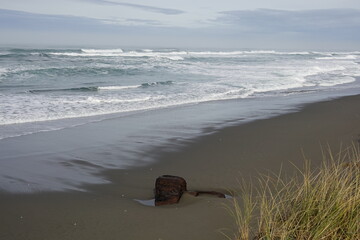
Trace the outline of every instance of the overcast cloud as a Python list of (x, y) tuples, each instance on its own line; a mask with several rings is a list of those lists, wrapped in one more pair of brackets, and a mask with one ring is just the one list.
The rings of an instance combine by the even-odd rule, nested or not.
[(161, 0), (128, 2), (112, 0), (65, 0), (61, 1), (49, 0), (3, 0), (0, 4), (0, 30), (2, 34), (0, 44), (21, 44), (72, 45), (76, 46), (87, 45), (106, 46), (177, 47), (250, 48), (267, 49), (273, 48), (310, 49), (360, 49), (360, 1), (345, 0), (311, 1), (305, 0), (296, 4), (283, 0), (265, 1), (259, 0), (243, 3), (233, 0), (216, 1), (216, 2), (200, 0), (196, 1), (165, 1)]
[(360, 10), (346, 9), (307, 10), (297, 11), (290, 11), (266, 9), (260, 9), (248, 11), (246, 10), (221, 12), (222, 16), (216, 19), (215, 22), (221, 22), (234, 27), (250, 31), (263, 32), (261, 31), (270, 32), (308, 32), (315, 31), (351, 29), (360, 29)]
[(174, 15), (183, 13), (185, 12), (180, 10), (167, 8), (154, 7), (146, 5), (135, 4), (131, 3), (123, 2), (117, 2), (102, 0), (85, 0), (85, 1), (103, 5), (120, 6), (124, 6), (138, 9), (151, 12), (160, 13), (168, 15)]

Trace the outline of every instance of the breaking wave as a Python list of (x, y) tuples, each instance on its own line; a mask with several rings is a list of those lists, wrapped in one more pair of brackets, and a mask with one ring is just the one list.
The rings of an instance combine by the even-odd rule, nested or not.
[(39, 89), (29, 90), (28, 92), (33, 93), (37, 93), (56, 92), (86, 92), (107, 91), (125, 90), (127, 89), (144, 88), (159, 86), (166, 85), (171, 85), (174, 83), (171, 81), (165, 81), (161, 82), (155, 82), (143, 83), (139, 85), (119, 86), (96, 86), (84, 87), (70, 88), (50, 89)]
[(140, 85), (132, 85), (130, 86), (108, 86), (98, 87), (99, 90), (120, 90), (129, 89), (138, 88), (142, 86)]
[(141, 87), (150, 87), (157, 86), (166, 85), (170, 85), (174, 83), (171, 81), (165, 81), (163, 82), (159, 82), (145, 83), (141, 84)]
[(347, 55), (343, 56), (337, 56), (321, 57), (320, 57), (316, 59), (323, 60), (354, 60), (358, 59), (358, 56), (354, 55)]
[(104, 54), (113, 53), (123, 53), (123, 50), (121, 49), (81, 49), (82, 52), (92, 54), (101, 54), (106, 53)]
[(62, 92), (66, 91), (75, 92), (91, 92), (98, 91), (98, 87), (81, 87), (77, 88), (73, 88), (57, 89), (45, 89), (29, 90), (30, 93), (37, 93), (54, 92)]

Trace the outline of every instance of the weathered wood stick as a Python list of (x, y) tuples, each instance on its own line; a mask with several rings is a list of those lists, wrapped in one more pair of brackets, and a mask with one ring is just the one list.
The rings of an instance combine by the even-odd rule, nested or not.
[(200, 195), (201, 194), (214, 195), (220, 198), (225, 198), (225, 194), (219, 192), (213, 191), (188, 191), (186, 192), (196, 197)]

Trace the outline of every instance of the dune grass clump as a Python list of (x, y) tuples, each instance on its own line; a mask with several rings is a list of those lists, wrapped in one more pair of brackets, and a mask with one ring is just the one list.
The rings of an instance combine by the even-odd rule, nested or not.
[(320, 168), (311, 170), (308, 160), (303, 170), (299, 170), (299, 174), (292, 178), (284, 179), (281, 175), (260, 177), (258, 187), (246, 187), (242, 193), (240, 199), (234, 199), (234, 208), (231, 212), (235, 218), (238, 229), (235, 239), (240, 240), (271, 240), (334, 239), (360, 239), (360, 154), (354, 147), (335, 157), (329, 150)]

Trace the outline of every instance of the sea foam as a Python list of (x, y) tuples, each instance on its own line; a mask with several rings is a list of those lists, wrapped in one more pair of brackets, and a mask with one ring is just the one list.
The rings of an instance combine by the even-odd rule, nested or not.
[(325, 60), (353, 60), (358, 59), (358, 56), (354, 55), (347, 55), (343, 56), (337, 56), (321, 57), (320, 57), (316, 59)]
[(95, 54), (110, 53), (123, 53), (123, 50), (121, 49), (81, 49), (82, 52), (87, 53)]

